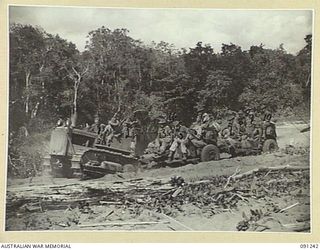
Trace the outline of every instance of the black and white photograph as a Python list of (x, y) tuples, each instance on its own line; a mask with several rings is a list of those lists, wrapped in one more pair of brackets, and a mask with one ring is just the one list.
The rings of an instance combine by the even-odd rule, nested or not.
[(313, 9), (225, 9), (203, 8), (129, 8), (22, 5), (9, 5), (8, 10), (8, 108), (8, 120), (6, 182), (5, 231), (33, 231), (192, 232), (252, 232), (263, 234), (270, 232), (306, 234), (312, 232), (312, 195), (310, 153), (311, 107), (313, 79), (312, 60), (313, 36)]

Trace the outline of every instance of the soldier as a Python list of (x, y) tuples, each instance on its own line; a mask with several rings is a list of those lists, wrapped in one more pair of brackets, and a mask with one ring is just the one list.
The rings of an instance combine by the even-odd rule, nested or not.
[(114, 130), (112, 126), (113, 122), (111, 120), (107, 123), (109, 124), (105, 126), (103, 133), (105, 145), (109, 146), (110, 147), (113, 140), (114, 132)]
[(99, 116), (95, 116), (94, 122), (91, 126), (90, 130), (89, 131), (94, 133), (99, 134), (100, 130), (100, 120)]
[(174, 134), (174, 139), (169, 149), (170, 150), (169, 155), (169, 160), (172, 160), (174, 156), (178, 149), (181, 151), (182, 157), (184, 159), (188, 158), (187, 157), (187, 140), (185, 139), (187, 134), (187, 129), (184, 125), (183, 127), (179, 121), (175, 121), (174, 123), (173, 121), (174, 130), (173, 128)]
[(226, 127), (223, 128), (221, 132), (221, 137), (224, 139), (226, 139), (230, 137), (233, 137), (234, 134), (232, 130), (233, 126), (233, 121), (234, 117), (233, 116), (229, 116), (228, 118), (227, 116), (227, 122), (228, 122)]
[(253, 135), (255, 128), (255, 115), (253, 111), (251, 109), (248, 113), (248, 115), (246, 119), (246, 133), (248, 136), (252, 138), (253, 136)]
[(213, 116), (209, 114), (204, 120), (203, 123), (202, 127), (205, 138), (204, 138), (207, 143), (217, 143), (219, 133), (221, 129), (220, 125), (215, 121)]
[(64, 127), (65, 126), (64, 122), (62, 118), (59, 118), (56, 125), (58, 127)]
[(263, 132), (262, 127), (262, 123), (261, 119), (259, 119), (255, 118), (255, 120), (253, 124), (254, 124), (254, 129), (252, 137), (253, 137), (253, 140), (260, 140), (262, 136)]
[(252, 146), (250, 142), (251, 141), (251, 135), (253, 131), (253, 124), (250, 124), (253, 122), (254, 116), (250, 115), (252, 117), (250, 118), (245, 116), (243, 112), (241, 114), (240, 112), (240, 117), (239, 121), (240, 127), (240, 138), (241, 148), (244, 149), (250, 149)]
[[(203, 140), (208, 139), (209, 139), (214, 137), (212, 131), (213, 133), (210, 123), (212, 120), (209, 114), (207, 113), (201, 113), (205, 110), (201, 108), (198, 111), (197, 123), (194, 124), (189, 130), (185, 140), (188, 142), (186, 144), (190, 154), (195, 156), (200, 154), (200, 150), (205, 146), (208, 144)], [(201, 119), (198, 118), (201, 117)]]
[(186, 141), (186, 145), (190, 153), (190, 154), (195, 156), (200, 154), (200, 150), (205, 146), (207, 145), (204, 141), (204, 136), (202, 132), (200, 133), (199, 133), (194, 129), (189, 129), (189, 130), (185, 139)]
[(161, 154), (165, 152), (169, 146), (172, 140), (172, 133), (171, 128), (167, 125), (166, 124), (166, 120), (162, 119), (159, 122), (160, 127), (159, 127), (157, 136), (156, 141), (157, 148), (159, 149), (159, 153)]
[(245, 130), (246, 124), (245, 117), (243, 112), (241, 109), (237, 114), (236, 112), (234, 119), (233, 118), (232, 130), (235, 137), (238, 137), (244, 134), (246, 129)]
[(202, 125), (203, 125), (209, 122), (210, 118), (210, 115), (207, 113), (203, 113), (202, 116), (202, 122), (201, 120)]
[(234, 123), (235, 115), (230, 114), (227, 118), (228, 123), (226, 127), (221, 131), (221, 140), (219, 140), (218, 144), (222, 146), (224, 145), (225, 147), (230, 148), (235, 148), (236, 143), (237, 145), (237, 140), (234, 139), (238, 139), (239, 135), (235, 135), (234, 130), (233, 132), (234, 127)]
[(111, 119), (110, 121), (110, 125), (115, 129), (119, 127), (118, 126), (120, 125), (120, 122), (118, 118), (118, 115), (115, 114)]
[(205, 110), (201, 107), (202, 108), (198, 108), (197, 111), (197, 116), (195, 121), (191, 124), (190, 128), (193, 128), (198, 126), (201, 125), (202, 117), (202, 115), (204, 111)]
[(124, 138), (132, 137), (132, 120), (129, 116), (124, 122), (123, 124), (122, 133)]
[(263, 121), (265, 122), (265, 121), (269, 122), (271, 120), (272, 116), (271, 112), (267, 110), (264, 115)]
[(86, 122), (84, 129), (84, 131), (89, 131), (90, 129), (90, 125), (87, 123)]
[(275, 123), (271, 121), (272, 116), (271, 112), (267, 111), (265, 114), (263, 122), (263, 130), (262, 137), (265, 138), (268, 136), (272, 136), (270, 137), (276, 138), (277, 136), (276, 134)]
[(202, 114), (198, 114), (195, 122), (192, 123), (191, 128), (201, 125), (202, 118)]
[(72, 123), (70, 118), (67, 118), (65, 125), (65, 127), (70, 128), (72, 127)]
[(134, 116), (134, 120), (130, 122), (130, 133), (131, 139), (130, 148), (131, 154), (135, 156), (136, 154), (136, 149), (138, 137), (141, 132), (142, 126), (140, 120), (135, 117)]
[(96, 143), (99, 144), (105, 145), (106, 144), (105, 139), (105, 129), (106, 125), (104, 124), (100, 124), (100, 127), (98, 136), (96, 140)]

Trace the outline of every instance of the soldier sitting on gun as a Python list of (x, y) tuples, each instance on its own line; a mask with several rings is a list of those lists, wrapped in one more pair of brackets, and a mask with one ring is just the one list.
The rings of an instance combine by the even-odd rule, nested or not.
[(266, 139), (267, 137), (271, 137), (276, 138), (277, 136), (275, 126), (275, 122), (274, 124), (271, 120), (272, 116), (271, 112), (269, 112), (267, 111), (264, 117), (263, 125), (263, 129), (262, 138)]
[(187, 135), (185, 139), (187, 149), (190, 155), (195, 157), (200, 155), (201, 151), (202, 148), (207, 145), (204, 141), (204, 132), (202, 131), (199, 132), (199, 129), (198, 131), (194, 129), (189, 129)]
[(172, 139), (172, 133), (171, 128), (167, 125), (166, 124), (166, 120), (162, 119), (159, 122), (160, 127), (159, 127), (156, 140), (155, 141), (156, 147), (157, 147), (160, 154), (162, 154), (167, 150), (171, 143)]
[(261, 122), (259, 122), (257, 117), (256, 117), (254, 112), (251, 110), (248, 114), (246, 125), (246, 133), (250, 139), (254, 140), (260, 139), (261, 131), (260, 133), (261, 127)]
[(191, 128), (193, 128), (201, 125), (202, 118), (202, 114), (198, 114), (195, 123), (194, 121), (190, 127)]
[[(185, 139), (185, 145), (186, 145), (190, 155), (196, 156), (200, 155), (201, 149), (208, 144), (204, 141), (207, 140), (211, 140), (217, 137), (217, 134), (214, 133), (211, 126), (211, 119), (209, 114), (208, 113), (204, 113), (201, 117), (200, 125), (199, 123), (194, 124), (192, 128), (190, 129), (189, 130), (187, 135)], [(197, 120), (199, 119), (198, 117)]]
[(216, 143), (218, 138), (218, 135), (221, 129), (220, 125), (215, 121), (213, 116), (205, 113), (202, 124), (202, 130), (204, 131), (205, 135), (205, 139), (207, 143)]
[(173, 141), (169, 149), (170, 150), (169, 155), (169, 160), (173, 160), (174, 157), (176, 153), (180, 153), (181, 152), (183, 160), (187, 158), (187, 148), (186, 143), (187, 145), (186, 135), (187, 129), (184, 125), (183, 127), (179, 121), (175, 121), (174, 123), (173, 121), (174, 130), (173, 128), (174, 137)]
[(236, 138), (238, 138), (238, 135), (235, 135), (233, 130), (234, 126), (234, 121), (233, 123), (234, 117), (232, 116), (227, 119), (228, 121), (228, 123), (226, 127), (220, 132), (221, 138), (218, 143), (219, 145), (227, 147), (227, 148), (232, 147), (234, 148), (237, 143)]

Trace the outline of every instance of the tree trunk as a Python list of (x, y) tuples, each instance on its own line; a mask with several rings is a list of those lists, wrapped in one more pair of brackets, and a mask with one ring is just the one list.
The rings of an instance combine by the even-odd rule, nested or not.
[(72, 112), (71, 117), (72, 126), (75, 127), (77, 122), (77, 115), (78, 117), (77, 110), (77, 104), (78, 92), (79, 82), (75, 82), (74, 87), (74, 95), (73, 108)]
[(25, 113), (28, 114), (29, 112), (29, 108), (30, 92), (29, 94), (30, 82), (31, 74), (30, 72), (26, 72), (26, 82), (25, 80), (26, 87), (25, 85), (26, 92), (26, 96), (25, 109)]
[(138, 69), (139, 81), (139, 87), (140, 87), (142, 80), (142, 75), (141, 68), (141, 64), (139, 63), (138, 67), (139, 65)]
[[(97, 98), (97, 110), (98, 114), (101, 114), (102, 110), (101, 105), (101, 93), (99, 87), (97, 89), (97, 94), (96, 92)], [(101, 86), (105, 85), (104, 84), (104, 80), (102, 78), (101, 82)]]
[(37, 102), (37, 103), (31, 113), (31, 118), (35, 118), (37, 115), (39, 108), (40, 102)]

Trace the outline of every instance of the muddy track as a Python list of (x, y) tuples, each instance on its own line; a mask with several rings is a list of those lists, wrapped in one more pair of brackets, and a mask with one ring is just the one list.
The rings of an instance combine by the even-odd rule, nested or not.
[[(49, 176), (42, 176), (31, 179), (9, 181), (7, 191), (7, 199), (6, 230), (163, 230), (178, 231), (182, 230), (231, 231), (243, 230), (256, 231), (310, 231), (310, 225), (310, 177), (308, 142), (305, 136), (297, 133), (295, 128), (285, 128), (279, 135), (279, 143), (285, 145), (294, 139), (297, 147), (289, 147), (289, 151), (283, 145), (280, 151), (273, 154), (254, 156), (249, 156), (204, 163), (192, 164), (177, 168), (164, 168), (112, 175), (108, 175), (100, 179), (83, 181), (73, 179), (53, 178)], [(180, 176), (183, 182), (179, 183), (171, 180), (175, 176)]]

